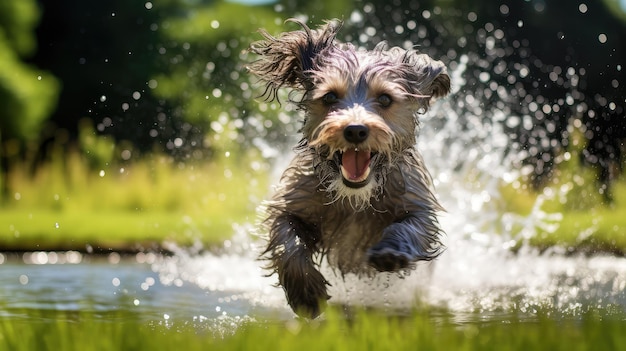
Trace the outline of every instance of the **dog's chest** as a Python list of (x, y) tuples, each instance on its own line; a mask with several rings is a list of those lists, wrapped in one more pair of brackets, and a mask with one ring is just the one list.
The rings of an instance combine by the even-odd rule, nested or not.
[(343, 211), (340, 209), (334, 208), (324, 212), (326, 214), (320, 218), (319, 226), (322, 238), (321, 243), (332, 265), (338, 267), (343, 271), (358, 271), (365, 262), (364, 257), (366, 251), (381, 239), (383, 229), (393, 222), (392, 216), (388, 213), (382, 213), (372, 209), (358, 212)]

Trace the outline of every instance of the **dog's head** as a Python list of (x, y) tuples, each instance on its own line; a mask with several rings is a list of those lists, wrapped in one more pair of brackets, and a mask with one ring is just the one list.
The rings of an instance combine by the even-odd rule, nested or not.
[(301, 99), (296, 102), (305, 112), (303, 147), (315, 149), (320, 157), (316, 168), (323, 182), (336, 194), (336, 198), (363, 198), (356, 203), (368, 203), (373, 191), (384, 179), (382, 169), (404, 150), (414, 146), (418, 114), (427, 110), (432, 100), (446, 95), (450, 89), (450, 80), (443, 63), (411, 49), (407, 50), (398, 47), (388, 48), (385, 42), (378, 44), (372, 51), (358, 50), (351, 44), (339, 43), (334, 39), (342, 24), (336, 20), (328, 22), (314, 31), (296, 20), (289, 20), (299, 24), (303, 30), (287, 32), (275, 38), (265, 31), (260, 31), (265, 39), (251, 44), (250, 50), (261, 57), (249, 66), (249, 70), (266, 83), (265, 97), (269, 100), (277, 99), (278, 88), (288, 87), (300, 93)]

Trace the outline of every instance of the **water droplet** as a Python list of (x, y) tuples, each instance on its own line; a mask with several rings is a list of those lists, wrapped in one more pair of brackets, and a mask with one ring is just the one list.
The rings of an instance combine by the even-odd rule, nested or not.
[(230, 178), (232, 177), (233, 173), (230, 169), (225, 169), (224, 172), (224, 177), (226, 178)]
[(55, 224), (55, 228), (58, 229), (60, 228), (59, 224), (57, 221)]
[(479, 80), (484, 83), (485, 82), (489, 81), (490, 77), (490, 74), (487, 72), (481, 72), (479, 75)]
[(104, 177), (105, 175), (105, 171), (104, 170), (100, 170), (99, 175), (100, 177)]
[(359, 23), (363, 21), (363, 15), (357, 10), (353, 10), (353, 11), (350, 16), (350, 21), (354, 23)]
[(144, 6), (145, 6), (145, 8), (149, 10), (153, 8), (153, 4), (150, 2), (146, 2)]

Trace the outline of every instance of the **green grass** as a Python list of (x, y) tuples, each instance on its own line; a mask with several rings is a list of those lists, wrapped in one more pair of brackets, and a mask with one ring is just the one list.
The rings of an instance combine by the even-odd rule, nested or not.
[[(253, 150), (245, 155), (215, 157), (211, 160), (178, 162), (163, 155), (151, 154), (126, 160), (116, 159), (129, 145), (115, 145), (111, 140), (96, 136), (87, 129), (81, 136), (82, 151), (62, 150), (58, 146), (52, 149), (50, 159), (36, 167), (26, 159), (11, 163), (4, 179), (6, 191), (0, 203), (0, 247), (4, 250), (83, 250), (87, 247), (104, 250), (120, 250), (155, 247), (168, 240), (184, 246), (198, 241), (207, 246), (219, 245), (233, 235), (233, 225), (256, 222), (256, 207), (269, 192), (268, 167)], [(501, 186), (501, 212), (523, 216), (532, 215), (539, 198), (543, 201), (539, 210), (549, 214), (557, 214), (562, 217), (554, 231), (538, 226), (534, 237), (519, 236), (520, 227), (500, 228), (502, 234), (511, 234), (518, 242), (517, 248), (526, 243), (543, 249), (559, 245), (571, 251), (626, 253), (626, 206), (626, 175), (616, 180), (604, 191), (611, 194), (613, 202), (606, 202), (607, 197), (600, 193), (596, 179), (597, 172), (580, 164), (579, 155), (584, 144), (583, 136), (572, 132), (572, 151), (561, 155), (553, 177), (547, 187), (538, 191), (530, 190), (523, 179)]]
[(432, 351), (491, 350), (505, 351), (510, 350), (626, 350), (626, 336), (623, 332), (626, 323), (623, 318), (602, 316), (598, 313), (591, 312), (577, 319), (554, 319), (542, 317), (530, 321), (511, 318), (495, 322), (455, 323), (451, 317), (445, 315), (434, 318), (426, 313), (416, 313), (410, 316), (392, 317), (372, 312), (361, 312), (349, 319), (331, 311), (324, 321), (304, 322), (295, 320), (269, 323), (249, 322), (235, 330), (218, 332), (208, 323), (188, 323), (184, 321), (172, 321), (168, 323), (144, 321), (135, 316), (120, 312), (116, 312), (104, 319), (92, 312), (38, 312), (39, 316), (21, 319), (0, 319), (0, 349), (18, 351), (43, 350), (80, 350), (84, 351), (109, 350), (203, 350), (426, 350)]
[(142, 213), (136, 213), (120, 211), (74, 212), (37, 209), (29, 211), (10, 209), (0, 213), (0, 223), (4, 223), (2, 229), (3, 233), (1, 241), (3, 249), (48, 250), (84, 250), (88, 246), (98, 249), (109, 250), (124, 250), (157, 244), (167, 241), (172, 241), (184, 246), (192, 244), (197, 238), (206, 243), (216, 243), (232, 235), (232, 224), (230, 220), (214, 221), (207, 219), (194, 219), (184, 214), (153, 211)]
[[(542, 249), (559, 246), (573, 252), (607, 252), (622, 255), (626, 254), (626, 176), (624, 175), (613, 181), (606, 190), (602, 190), (597, 181), (597, 173), (594, 169), (582, 166), (579, 161), (579, 157), (574, 153), (558, 165), (550, 184), (539, 191), (528, 190), (528, 186), (521, 186), (520, 182), (503, 186), (501, 190), (504, 206), (503, 211), (525, 216), (530, 214), (534, 210), (539, 210), (548, 215), (556, 214), (562, 218), (552, 223), (557, 224), (552, 231), (537, 226), (536, 235), (530, 238), (518, 238), (520, 242), (525, 240), (528, 244)], [(541, 207), (533, 209), (536, 203), (541, 200)]]
[(254, 161), (252, 157), (242, 157), (236, 160), (224, 157), (211, 162), (199, 162), (177, 163), (165, 156), (155, 156), (119, 165), (94, 168), (79, 152), (69, 152), (64, 157), (49, 161), (38, 167), (33, 174), (26, 163), (13, 166), (6, 178), (8, 191), (0, 210), (0, 247), (6, 250), (17, 249), (84, 249), (86, 245), (104, 249), (125, 249), (171, 241), (184, 245), (199, 241), (207, 245), (216, 245), (233, 235), (233, 225), (254, 222), (257, 206), (268, 191), (266, 172), (263, 164)]

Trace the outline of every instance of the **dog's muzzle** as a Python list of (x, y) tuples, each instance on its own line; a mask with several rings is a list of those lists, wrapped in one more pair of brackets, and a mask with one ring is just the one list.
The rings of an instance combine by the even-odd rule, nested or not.
[(369, 177), (371, 172), (370, 165), (372, 154), (371, 150), (363, 148), (359, 148), (359, 145), (366, 141), (369, 135), (369, 129), (366, 125), (357, 124), (348, 126), (343, 130), (344, 139), (356, 147), (346, 149), (340, 152), (339, 157), (341, 174), (345, 185), (351, 188), (359, 188), (365, 186), (369, 181)]

